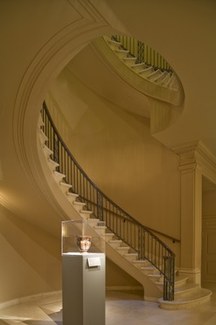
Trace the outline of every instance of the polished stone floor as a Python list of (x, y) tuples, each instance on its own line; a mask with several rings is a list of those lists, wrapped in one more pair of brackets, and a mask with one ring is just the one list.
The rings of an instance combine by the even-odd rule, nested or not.
[[(139, 293), (113, 292), (108, 292), (106, 300), (106, 325), (188, 325), (216, 325), (216, 292), (214, 290), (211, 301), (189, 310), (169, 311), (163, 310), (159, 308), (157, 303), (153, 303), (144, 301)], [(61, 300), (61, 293), (57, 293), (50, 296), (45, 296), (37, 300), (16, 305), (6, 308), (0, 310), (0, 325), (22, 325), (26, 324), (31, 325), (62, 325)], [(70, 324), (73, 325), (80, 325), (78, 324)]]

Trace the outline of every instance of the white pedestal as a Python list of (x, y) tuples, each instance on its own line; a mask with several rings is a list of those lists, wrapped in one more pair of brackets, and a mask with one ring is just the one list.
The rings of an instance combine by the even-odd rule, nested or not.
[(62, 272), (63, 276), (62, 292), (63, 296), (63, 325), (105, 325), (105, 254), (101, 253), (66, 253), (62, 255), (63, 263), (63, 268)]

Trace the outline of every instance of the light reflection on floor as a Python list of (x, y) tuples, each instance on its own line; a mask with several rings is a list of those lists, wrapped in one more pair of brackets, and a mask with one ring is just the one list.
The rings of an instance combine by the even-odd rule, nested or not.
[[(106, 325), (173, 325), (216, 325), (216, 290), (212, 296), (211, 301), (189, 310), (169, 311), (163, 310), (159, 308), (157, 303), (143, 301), (141, 295), (137, 293), (115, 292), (110, 292), (107, 294), (106, 305)], [(61, 294), (59, 293), (51, 296), (46, 296), (37, 301), (28, 302), (6, 308), (0, 310), (0, 325), (22, 325), (26, 324), (31, 325), (62, 325), (62, 313)], [(71, 325), (80, 325), (71, 323)]]

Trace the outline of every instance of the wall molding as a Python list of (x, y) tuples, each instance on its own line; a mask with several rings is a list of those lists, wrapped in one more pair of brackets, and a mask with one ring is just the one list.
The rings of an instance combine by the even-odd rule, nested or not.
[(203, 176), (204, 176), (216, 184), (216, 158), (205, 145), (202, 141), (193, 141), (195, 142), (191, 142), (179, 145), (171, 148), (179, 157), (179, 169), (182, 171), (189, 169), (194, 169), (197, 167), (201, 169), (202, 175)]
[(13, 118), (12, 122), (13, 132), (13, 140), (19, 162), (23, 170), (30, 182), (40, 184), (39, 187), (43, 182), (37, 178), (43, 178), (38, 167), (37, 134), (37, 123), (42, 103), (49, 89), (51, 82), (74, 56), (86, 45), (95, 38), (100, 36), (108, 32), (112, 29), (89, 1), (78, 1), (70, 2), (70, 6), (69, 10), (73, 13), (72, 8), (75, 13), (72, 17), (71, 23), (63, 26), (49, 38), (37, 52), (28, 66), (21, 80), (17, 90), (16, 99), (13, 111)]

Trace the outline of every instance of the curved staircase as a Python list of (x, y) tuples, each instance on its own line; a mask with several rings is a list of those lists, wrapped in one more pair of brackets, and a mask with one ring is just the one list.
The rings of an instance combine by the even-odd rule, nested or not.
[(179, 91), (179, 81), (175, 73), (171, 68), (167, 68), (167, 69), (154, 66), (155, 65), (145, 62), (140, 62), (136, 56), (132, 55), (130, 51), (126, 49), (122, 41), (120, 36), (118, 40), (116, 37), (111, 37), (104, 36), (104, 38), (107, 43), (116, 55), (130, 68), (136, 73), (140, 75), (143, 78), (162, 87), (168, 88), (174, 91)]
[[(149, 48), (147, 52), (153, 53), (153, 59), (149, 60), (150, 54), (147, 58), (143, 57), (139, 58), (136, 50), (131, 49), (130, 43), (134, 42), (139, 43), (137, 40), (125, 36), (128, 40), (124, 43), (124, 36), (118, 36), (114, 37), (104, 36), (95, 40), (92, 44), (100, 54), (105, 59), (121, 78), (141, 93), (151, 98), (164, 102), (169, 105), (180, 108), (184, 101), (184, 93), (182, 85), (177, 75), (159, 53)], [(136, 44), (135, 48), (137, 48)]]
[[(159, 255), (165, 255), (165, 249), (161, 254), (160, 249), (148, 252), (138, 253), (134, 247), (121, 237), (116, 235), (115, 226), (113, 226), (113, 231), (111, 231), (111, 227), (109, 219), (105, 221), (95, 216), (95, 206), (92, 210), (87, 208), (87, 203), (83, 201), (83, 195), (74, 190), (76, 179), (72, 185), (66, 181), (66, 175), (58, 170), (61, 162), (56, 162), (55, 155), (56, 147), (52, 151), (49, 146), (50, 141), (46, 134), (46, 128), (43, 122), (47, 123), (47, 114), (45, 119), (40, 117), (38, 131), (40, 139), (41, 148), (44, 154), (45, 159), (50, 171), (50, 175), (54, 178), (56, 185), (63, 194), (66, 200), (70, 202), (71, 209), (75, 210), (79, 218), (87, 220), (88, 224), (96, 235), (100, 235), (105, 237), (106, 245), (106, 256), (133, 277), (144, 287), (144, 299), (154, 301), (158, 301), (161, 308), (168, 309), (173, 309), (188, 308), (204, 302), (210, 300), (211, 291), (198, 287), (193, 284), (189, 283), (189, 278), (178, 275), (178, 270), (175, 270), (174, 300), (164, 297), (164, 287), (166, 284), (166, 274), (163, 267), (160, 263), (162, 263), (164, 256), (160, 257)], [(97, 208), (99, 217), (101, 213), (101, 200), (99, 196)], [(134, 227), (132, 237), (141, 235), (137, 233), (137, 228)], [(155, 239), (152, 243), (155, 247), (159, 244)], [(124, 216), (123, 223), (127, 225), (128, 220)], [(117, 218), (115, 222), (120, 223), (117, 212), (116, 214)], [(168, 263), (169, 261), (169, 256), (166, 256)], [(156, 264), (156, 260), (159, 260), (159, 264)], [(120, 224), (120, 228), (124, 225)]]

